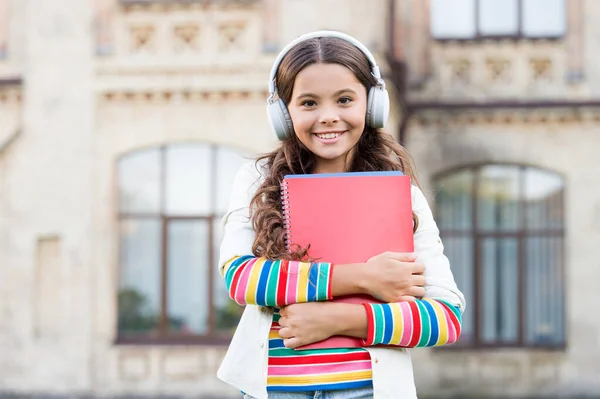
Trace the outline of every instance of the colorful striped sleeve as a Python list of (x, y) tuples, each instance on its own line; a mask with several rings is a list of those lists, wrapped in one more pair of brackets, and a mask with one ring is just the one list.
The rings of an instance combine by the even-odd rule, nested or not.
[(233, 258), (226, 263), (224, 269), (225, 284), (231, 298), (240, 305), (251, 304), (277, 307), (295, 303), (332, 300), (331, 287), (331, 279), (333, 267), (332, 263), (314, 263), (280, 260), (272, 260), (251, 256), (242, 256)]
[(462, 318), (460, 310), (446, 301), (427, 298), (410, 302), (382, 304), (363, 303), (367, 312), (368, 328), (368, 338), (363, 341), (363, 345), (370, 346), (379, 344), (400, 346), (409, 348), (414, 347), (425, 347), (446, 345), (455, 343), (460, 338)]

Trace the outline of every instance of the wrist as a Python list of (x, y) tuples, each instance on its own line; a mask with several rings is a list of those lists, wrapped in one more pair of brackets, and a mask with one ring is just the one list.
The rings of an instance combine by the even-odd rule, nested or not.
[(367, 294), (368, 292), (367, 282), (369, 280), (367, 276), (368, 268), (365, 263), (355, 263), (351, 264), (346, 264), (336, 265), (332, 275), (331, 290), (333, 297), (357, 294)]
[(329, 313), (329, 319), (333, 333), (332, 335), (342, 335), (365, 339), (367, 336), (368, 331), (367, 320), (367, 315), (362, 304), (356, 304), (337, 302), (330, 302), (331, 308)]
[(369, 266), (365, 263), (360, 263), (352, 265), (357, 269), (354, 272), (355, 281), (354, 282), (357, 295), (358, 294), (369, 294), (369, 290), (368, 283), (370, 281), (369, 272)]

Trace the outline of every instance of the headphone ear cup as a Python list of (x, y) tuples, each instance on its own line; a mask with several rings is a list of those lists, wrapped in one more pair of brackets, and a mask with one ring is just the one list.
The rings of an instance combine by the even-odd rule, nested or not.
[(369, 90), (367, 108), (367, 124), (373, 128), (383, 128), (389, 116), (390, 104), (389, 95), (386, 89), (375, 86)]
[(282, 100), (279, 99), (269, 104), (268, 103), (267, 108), (268, 118), (272, 129), (276, 135), (278, 139), (282, 141), (288, 137), (293, 131), (293, 125), (288, 111), (285, 105)]

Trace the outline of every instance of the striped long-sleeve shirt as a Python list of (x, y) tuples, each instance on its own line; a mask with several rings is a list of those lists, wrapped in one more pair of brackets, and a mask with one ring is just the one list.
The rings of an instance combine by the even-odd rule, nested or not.
[[(224, 271), (226, 286), (231, 298), (240, 305), (251, 304), (274, 307), (284, 306), (289, 304), (332, 299), (331, 286), (333, 265), (329, 263), (313, 263), (289, 261), (274, 261), (252, 256), (234, 257), (226, 263)], [(285, 348), (279, 335), (278, 313), (276, 311), (269, 339), (269, 367), (267, 389), (282, 391), (326, 390), (354, 388), (371, 385), (371, 369), (367, 351), (362, 348), (299, 351)], [(368, 338), (362, 342), (366, 346), (381, 344), (408, 347), (438, 346), (456, 342), (460, 336), (461, 326), (461, 312), (448, 302), (426, 298), (418, 301), (383, 304), (364, 304), (367, 313), (368, 327)], [(357, 362), (356, 356), (368, 356)]]
[(438, 346), (456, 342), (460, 336), (462, 319), (460, 311), (456, 307), (445, 301), (426, 298), (410, 302), (382, 304), (363, 303), (367, 311), (368, 325), (368, 336), (364, 343), (369, 346), (378, 344), (395, 345), (408, 348)]
[[(226, 286), (232, 299), (241, 305), (250, 304), (274, 307), (284, 306), (289, 304), (316, 301), (332, 300), (331, 286), (333, 265), (329, 263), (314, 263), (278, 260), (274, 261), (252, 256), (235, 257), (226, 263), (224, 275)], [(458, 308), (445, 301), (426, 298), (412, 302), (405, 302), (385, 304), (364, 304), (367, 311), (369, 335), (364, 345), (382, 344), (409, 347), (436, 346), (454, 343), (459, 338), (461, 329), (461, 314)]]
[(231, 298), (240, 305), (251, 304), (273, 307), (282, 306), (290, 304), (317, 301), (323, 301), (332, 299), (331, 290), (331, 276), (333, 265), (329, 263), (313, 263), (279, 260), (273, 261), (252, 256), (244, 256), (231, 259), (225, 266), (224, 279)]

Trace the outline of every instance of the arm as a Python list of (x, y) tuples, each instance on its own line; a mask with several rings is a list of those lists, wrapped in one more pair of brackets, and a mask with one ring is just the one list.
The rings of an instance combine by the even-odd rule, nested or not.
[(379, 304), (370, 303), (356, 304), (333, 302), (291, 305), (283, 309), (281, 313), (286, 319), (279, 322), (282, 326), (280, 333), (286, 347), (293, 348), (322, 340), (334, 335), (343, 335), (361, 338), (365, 347), (381, 344), (410, 348), (419, 347), (437, 346), (455, 343), (461, 335), (461, 315), (458, 308), (442, 300), (424, 299), (413, 301), (406, 301), (397, 303)]
[(455, 343), (459, 339), (461, 331), (462, 315), (465, 305), (464, 296), (457, 287), (451, 271), (448, 259), (443, 252), (443, 248), (438, 229), (427, 201), (420, 189), (413, 186), (412, 190), (413, 200), (413, 208), (419, 220), (419, 226), (415, 234), (415, 245), (416, 261), (425, 264), (425, 295), (423, 300), (383, 304), (365, 304), (367, 329), (365, 345), (387, 344), (405, 347), (435, 346)]
[(232, 258), (225, 266), (225, 283), (231, 298), (239, 304), (254, 304), (264, 306), (282, 306), (295, 303), (300, 303), (312, 301), (324, 301), (332, 298), (331, 287), (331, 277), (333, 265), (329, 263), (310, 263), (278, 260), (276, 261), (250, 256)]
[(231, 298), (240, 304), (255, 304), (265, 306), (283, 306), (292, 303), (329, 300), (334, 296), (363, 292), (363, 288), (357, 285), (362, 281), (363, 268), (361, 264), (343, 265), (343, 272), (337, 272), (333, 276), (333, 265), (329, 263), (316, 263), (277, 261), (246, 255), (251, 253), (255, 235), (251, 223), (249, 207), (252, 198), (262, 181), (262, 177), (254, 161), (244, 165), (237, 174), (234, 182), (228, 211), (223, 219), (224, 234), (220, 249), (220, 272), (224, 279)]
[(385, 304), (366, 304), (368, 331), (365, 345), (387, 344), (405, 347), (436, 346), (455, 343), (459, 338), (461, 331), (462, 315), (465, 305), (464, 296), (457, 287), (453, 277), (448, 258), (443, 253), (444, 248), (440, 238), (438, 229), (427, 201), (420, 189), (412, 186), (413, 208), (419, 220), (419, 226), (415, 234), (415, 253), (418, 255), (416, 261), (425, 264), (425, 295), (423, 300)]
[(290, 339), (286, 344), (295, 347), (312, 343), (309, 331), (303, 331), (301, 325), (307, 324), (307, 319), (317, 318), (319, 313), (328, 315), (313, 323), (323, 325), (327, 336), (336, 335), (345, 335), (363, 338), (365, 346), (380, 344), (395, 345), (403, 347), (434, 346), (454, 343), (459, 339), (461, 331), (462, 314), (465, 304), (464, 297), (455, 284), (447, 257), (443, 253), (443, 246), (439, 237), (439, 233), (426, 199), (418, 188), (413, 187), (413, 207), (419, 219), (419, 227), (415, 234), (415, 252), (417, 256), (415, 261), (425, 265), (425, 299), (413, 301), (395, 301), (390, 303), (357, 305), (320, 303), (319, 308), (298, 305), (287, 312), (291, 317), (301, 319), (300, 324), (290, 320), (294, 325), (283, 331), (284, 338)]
[(367, 315), (368, 334), (363, 343), (367, 346), (380, 344), (393, 345), (404, 347), (420, 347), (437, 346), (455, 343), (460, 336), (462, 319), (459, 309), (443, 300), (424, 299), (415, 301), (387, 304), (364, 304)]
[(250, 304), (265, 306), (282, 306), (299, 303), (330, 300), (334, 297), (359, 293), (366, 293), (367, 289), (362, 283), (367, 278), (365, 264), (345, 264), (335, 268), (334, 274), (334, 264), (323, 262), (317, 262), (313, 263), (281, 260), (271, 260), (249, 255), (245, 256), (236, 256), (225, 263), (223, 270), (226, 287), (232, 299), (241, 305)]

